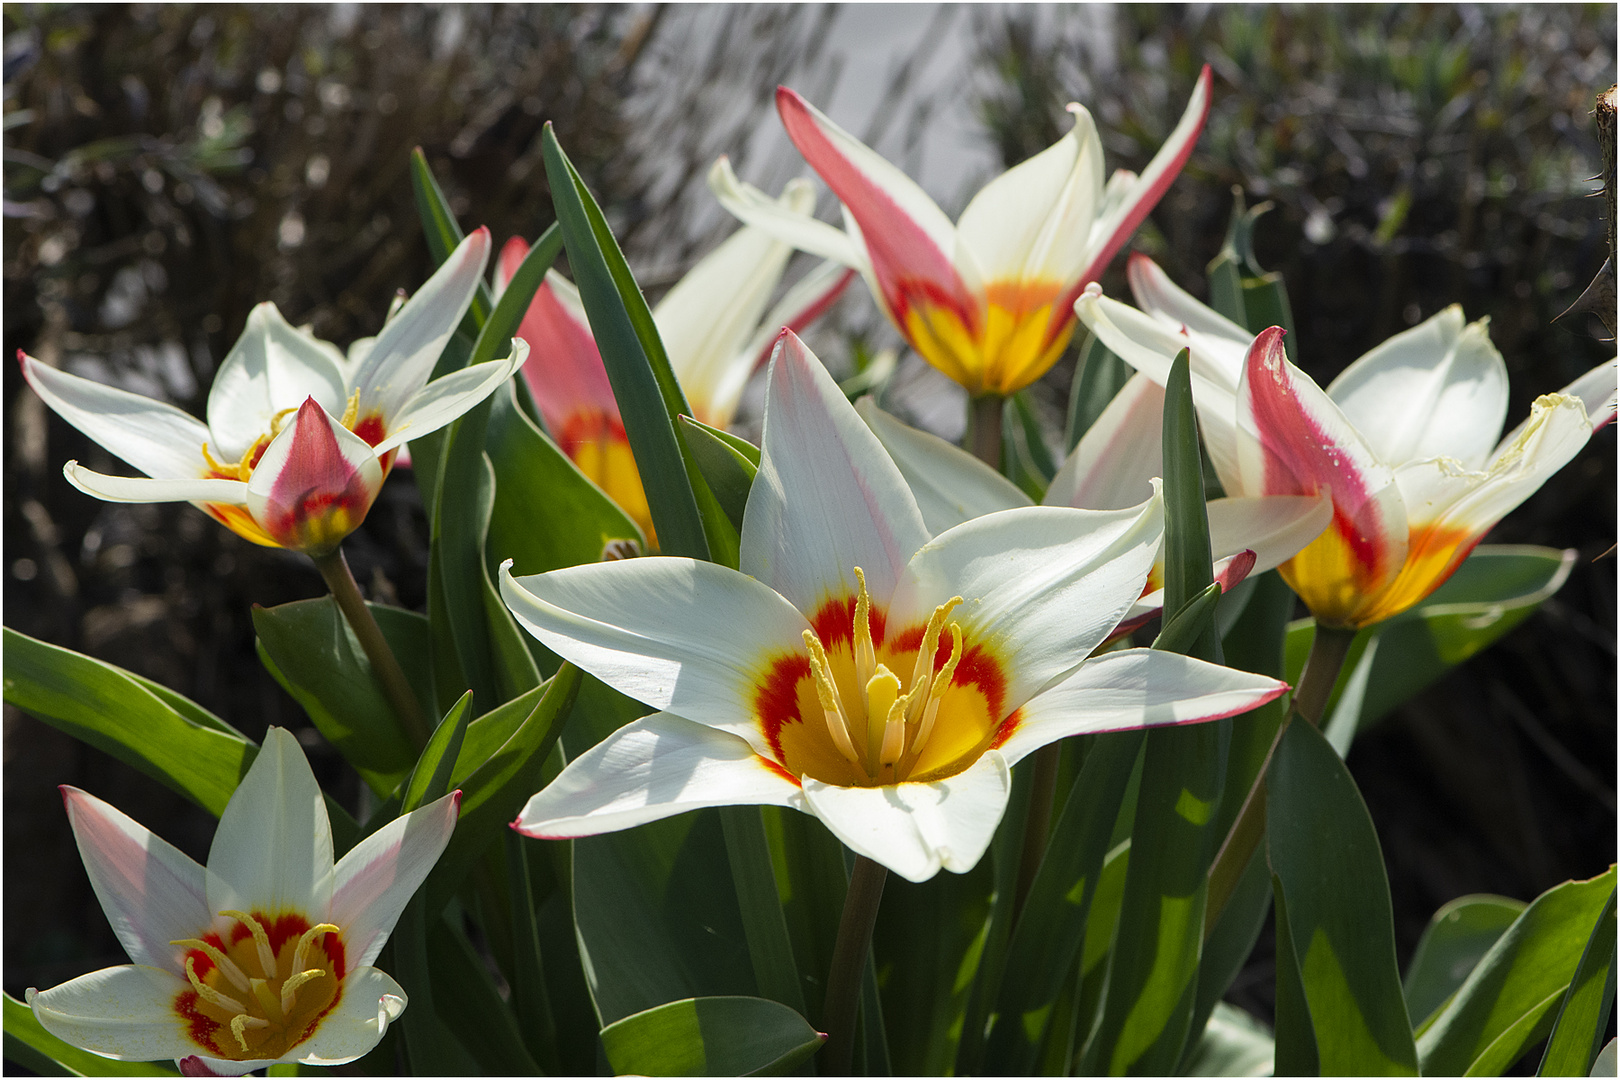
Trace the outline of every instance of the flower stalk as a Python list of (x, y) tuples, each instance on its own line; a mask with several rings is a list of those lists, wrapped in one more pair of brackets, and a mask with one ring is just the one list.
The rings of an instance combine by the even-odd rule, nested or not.
[(883, 865), (864, 856), (857, 856), (848, 886), (827, 983), (823, 1021), (829, 1035), (822, 1051), (821, 1073), (831, 1076), (849, 1075), (851, 1071), (860, 987), (887, 873)]
[(345, 618), (359, 640), (374, 675), (416, 751), (426, 746), (432, 730), (403, 671), (363, 598), (340, 547), (323, 555), (311, 556)]
[(968, 442), (973, 455), (995, 470), (1000, 471), (1002, 451), (1002, 420), (1004, 397), (992, 394), (971, 399), (969, 406), (969, 421)]

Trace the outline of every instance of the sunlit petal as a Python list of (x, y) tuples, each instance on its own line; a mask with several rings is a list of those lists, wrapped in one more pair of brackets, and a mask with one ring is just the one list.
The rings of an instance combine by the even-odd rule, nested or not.
[(185, 501), (231, 505), (245, 505), (248, 501), (248, 484), (242, 481), (212, 478), (204, 479), (156, 479), (115, 476), (94, 472), (72, 460), (64, 464), (64, 476), (78, 489), (97, 498), (112, 502), (145, 503)]
[(856, 409), (893, 459), (913, 493), (927, 528), (936, 535), (976, 517), (1001, 510), (1032, 505), (1031, 500), (1021, 489), (974, 456), (932, 434), (907, 425), (878, 407), (869, 395), (856, 403)]
[(727, 157), (721, 156), (708, 173), (708, 185), (723, 207), (747, 225), (754, 226), (801, 250), (858, 270), (864, 270), (869, 266), (864, 248), (853, 241), (845, 231), (784, 206), (757, 188), (738, 179)]
[(265, 301), (252, 308), (243, 332), (219, 367), (208, 395), (207, 412), (213, 453), (221, 460), (238, 461), (260, 435), (270, 431), (276, 415), (312, 397), (335, 416), (344, 413), (348, 395), (343, 354), (333, 345), (289, 324), (274, 304)]
[(349, 965), (363, 967), (374, 962), (405, 906), (432, 869), (450, 839), (458, 817), (460, 798), (459, 790), (393, 820), (363, 840), (342, 857), (335, 868), (329, 920), (343, 927)]
[(416, 439), (439, 429), (457, 419), (486, 398), (524, 366), (529, 354), (527, 342), (514, 337), (508, 358), (478, 364), (450, 373), (430, 382), (412, 396), (400, 410), (389, 429), (388, 435), (372, 448), (374, 454), (380, 455), (410, 439)]
[(1151, 480), (1162, 475), (1163, 388), (1141, 373), (1134, 374), (1089, 428), (1053, 478), (1043, 501), (1046, 505), (1108, 510), (1138, 506), (1151, 490)]

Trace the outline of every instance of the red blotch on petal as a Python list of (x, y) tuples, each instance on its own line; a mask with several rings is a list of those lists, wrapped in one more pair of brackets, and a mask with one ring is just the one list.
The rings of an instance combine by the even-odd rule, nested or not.
[(797, 688), (801, 679), (809, 678), (811, 671), (808, 655), (790, 654), (772, 661), (755, 694), (754, 711), (759, 720), (762, 732), (776, 758), (782, 760), (781, 730), (785, 725), (802, 721), (798, 706)]

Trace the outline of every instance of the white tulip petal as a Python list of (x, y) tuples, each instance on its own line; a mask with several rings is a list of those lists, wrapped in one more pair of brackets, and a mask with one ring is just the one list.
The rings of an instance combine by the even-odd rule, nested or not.
[(972, 455), (938, 437), (905, 424), (877, 406), (869, 395), (856, 402), (856, 409), (891, 456), (914, 495), (925, 525), (932, 533), (939, 534), (968, 520), (1001, 510), (1033, 505), (1028, 496), (1009, 480)]
[(162, 479), (193, 479), (204, 473), (206, 466), (201, 447), (211, 438), (207, 425), (172, 405), (57, 370), (23, 353), (20, 361), (25, 380), (55, 413), (112, 453), (152, 477)]
[(408, 1001), (406, 993), (392, 977), (374, 967), (364, 966), (352, 971), (344, 980), (341, 997), (333, 1009), (322, 1017), (314, 1033), (292, 1050), (297, 1060), (308, 1065), (328, 1066), (341, 1065), (363, 1056), (378, 1044), (390, 1023), (402, 1014)]
[(185, 979), (166, 970), (147, 966), (126, 965), (94, 971), (42, 992), (30, 989), (26, 997), (36, 1018), (47, 1031), (73, 1045), (116, 1060), (139, 1061), (174, 1060), (198, 1053), (203, 1048), (190, 1038), (174, 1007), (175, 998), (189, 986)]
[(1602, 427), (1613, 420), (1616, 412), (1617, 359), (1612, 359), (1595, 367), (1563, 389), (1560, 393), (1581, 398), (1595, 430)]
[(348, 395), (344, 356), (336, 347), (288, 323), (273, 303), (263, 302), (252, 308), (243, 332), (217, 370), (208, 398), (207, 413), (212, 438), (211, 450), (220, 461), (238, 461), (258, 438), (269, 433), (277, 413), (297, 407), (311, 395), (332, 415), (342, 415)]
[(330, 907), (333, 871), (333, 857), (330, 827), (322, 793), (294, 736), (285, 729), (271, 727), (257, 756), (223, 812), (209, 853), (207, 881), (209, 910), (324, 912)]
[(966, 771), (933, 783), (906, 783), (870, 788), (836, 787), (805, 777), (803, 794), (810, 808), (845, 845), (911, 881), (923, 882), (943, 868), (960, 874), (972, 869), (983, 855), (1006, 808), (1011, 782), (1007, 762), (995, 749), (980, 756)]
[(1043, 501), (1045, 505), (1104, 510), (1123, 509), (1138, 505), (1151, 491), (1151, 479), (1162, 476), (1163, 388), (1140, 372), (1132, 376), (1089, 428), (1053, 478)]
[(545, 839), (570, 838), (612, 832), (709, 806), (767, 804), (806, 809), (798, 784), (744, 740), (726, 732), (667, 713), (657, 713), (624, 726), (570, 763), (550, 785), (530, 798), (513, 827), (527, 836)]
[(1283, 694), (1288, 684), (1268, 677), (1220, 666), (1175, 653), (1140, 648), (1108, 653), (1085, 662), (1074, 674), (1023, 705), (1017, 725), (999, 748), (1010, 765), (1037, 749), (1067, 736), (1158, 726), (1203, 722), (1244, 713)]
[(1134, 298), (1141, 310), (1173, 329), (1182, 327), (1233, 343), (1246, 350), (1255, 335), (1196, 299), (1177, 285), (1161, 267), (1147, 256), (1134, 252), (1127, 261), (1127, 279)]
[(1486, 476), (1444, 514), (1441, 524), (1481, 534), (1529, 497), (1581, 450), (1589, 439), (1593, 428), (1582, 402), (1578, 397), (1557, 394), (1540, 397), (1533, 405), (1531, 416), (1497, 449), (1486, 469)]
[(959, 594), (964, 602), (951, 613), (969, 645), (983, 645), (1000, 664), (1006, 679), (1003, 715), (1024, 703), (1046, 684), (1069, 673), (1110, 634), (1141, 594), (1162, 540), (1163, 505), (1156, 489), (1151, 499), (1126, 511), (1098, 511), (1045, 507), (1010, 510), (975, 519), (944, 533), (919, 551), (908, 566), (888, 610), (888, 626), (896, 627), (925, 622), (936, 606)]
[(78, 789), (65, 785), (61, 791), (75, 839), (96, 896), (126, 953), (136, 964), (162, 968), (179, 975), (183, 951), (170, 942), (194, 937), (214, 916), (207, 904), (204, 867), (109, 804)]
[(454, 421), (481, 402), (522, 368), (529, 355), (529, 346), (522, 338), (513, 338), (507, 359), (484, 362), (447, 374), (428, 383), (409, 398), (390, 423), (387, 436), (372, 448), (378, 456), (404, 443), (431, 433)]
[(746, 225), (753, 226), (798, 249), (858, 270), (869, 268), (865, 253), (844, 231), (810, 216), (785, 207), (752, 185), (744, 183), (737, 178), (727, 157), (721, 156), (708, 173), (708, 185), (723, 207)]
[(1332, 520), (1333, 506), (1330, 493), (1324, 492), (1314, 496), (1274, 496), (1223, 498), (1206, 503), (1212, 553), (1216, 560), (1232, 557), (1244, 550), (1254, 551), (1256, 561), (1249, 573), (1256, 574), (1275, 567), (1290, 558), (1319, 536)]
[(1461, 307), (1454, 304), (1433, 317), (1383, 342), (1347, 367), (1325, 390), (1379, 458), (1390, 465), (1443, 455), (1459, 460), (1465, 468), (1476, 469), (1484, 465), (1502, 428), (1508, 404), (1508, 378), (1505, 362), (1489, 340), (1485, 319), (1465, 326)]
[(359, 390), (362, 415), (378, 413), (389, 430), (400, 410), (427, 382), (438, 359), (470, 305), (483, 276), (491, 245), (488, 230), (482, 227), (466, 237), (420, 289), (385, 324), (355, 375), (353, 388)]
[(757, 682), (774, 656), (804, 653), (803, 633), (811, 624), (786, 600), (755, 579), (711, 563), (671, 557), (648, 557), (568, 568), (514, 579), (507, 563), (500, 571), (501, 596), (520, 624), (552, 650), (633, 699), (747, 739), (758, 751), (769, 752), (753, 718)]
[(1047, 280), (1065, 285), (1077, 278), (1088, 265), (1090, 232), (1104, 191), (1103, 149), (1090, 113), (1079, 105), (1068, 106), (1075, 119), (1071, 131), (1052, 146), (999, 175), (972, 197), (956, 225), (961, 242), (975, 255), (981, 273), (989, 280)]
[(109, 502), (148, 503), (183, 501), (232, 505), (245, 505), (248, 501), (248, 484), (244, 481), (208, 478), (188, 479), (160, 479), (115, 476), (94, 472), (72, 460), (64, 464), (63, 475), (74, 486), (89, 495)]
[(375, 961), (403, 910), (439, 858), (452, 835), (458, 816), (460, 797), (458, 790), (392, 821), (357, 844), (336, 864), (329, 920), (342, 928), (348, 964), (352, 967), (365, 967)]
[(748, 381), (753, 374), (767, 362), (774, 342), (784, 328), (799, 333), (834, 304), (855, 275), (855, 271), (826, 259), (798, 281), (766, 315), (760, 325), (712, 388), (707, 405), (709, 418), (697, 417), (717, 427), (729, 426)]
[(776, 590), (802, 612), (814, 613), (829, 599), (844, 600), (858, 591), (853, 567), (861, 566), (873, 597), (890, 594), (908, 560), (930, 537), (911, 490), (887, 453), (822, 366), (797, 337), (788, 331), (779, 343), (767, 386), (762, 460), (748, 498), (741, 538), (740, 569)]

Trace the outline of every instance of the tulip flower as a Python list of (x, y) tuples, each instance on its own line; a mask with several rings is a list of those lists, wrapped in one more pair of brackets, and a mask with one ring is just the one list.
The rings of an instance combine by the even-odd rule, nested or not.
[(24, 378), (53, 410), (102, 446), (148, 475), (141, 477), (108, 476), (68, 461), (63, 474), (79, 489), (104, 500), (120, 502), (190, 501), (250, 542), (323, 555), (362, 522), (404, 442), (445, 426), (478, 403), (522, 365), (527, 348), (518, 342), (508, 360), (491, 361), (427, 381), (440, 354), (470, 303), (488, 257), (489, 233), (481, 229), (464, 240), (428, 282), (387, 321), (377, 338), (358, 343), (350, 356), (286, 322), (272, 303), (262, 303), (251, 311), (245, 331), (221, 365), (208, 397), (207, 424), (168, 404), (69, 374), (19, 352)]
[[(1117, 511), (1133, 504), (1162, 473), (1163, 389), (1139, 373), (1131, 378), (1083, 436), (1052, 479), (1041, 505)], [(868, 396), (855, 406), (893, 458), (915, 495), (927, 526), (936, 533), (988, 513), (1032, 504), (1023, 490), (969, 453), (929, 433), (912, 428), (881, 409)], [(1212, 499), (1206, 505), (1216, 580), (1229, 590), (1250, 574), (1274, 568), (1314, 540), (1330, 522), (1333, 507), (1327, 493)], [(1120, 624), (1114, 636), (1121, 636), (1157, 615), (1162, 607), (1163, 565), (1161, 553), (1136, 604)]]
[(752, 803), (787, 805), (816, 816), (851, 849), (914, 881), (976, 865), (1006, 807), (1012, 764), (1043, 745), (1072, 734), (1211, 720), (1245, 711), (1283, 692), (1285, 684), (1169, 653), (1129, 649), (1086, 661), (1140, 595), (1162, 537), (1162, 502), (1156, 490), (1139, 505), (1109, 512), (1031, 506), (987, 515), (933, 536), (899, 470), (813, 355), (785, 332), (770, 366), (761, 461), (744, 514), (739, 571), (691, 559), (639, 558), (516, 578), (503, 566), (501, 594), (520, 623), (555, 652), (631, 697), (662, 711), (625, 726), (577, 759), (526, 805), (514, 828), (536, 837), (573, 837), (617, 830), (700, 807)]
[(1278, 569), (1323, 625), (1355, 629), (1383, 621), (1412, 607), (1448, 579), (1486, 532), (1562, 467), (1615, 412), (1616, 362), (1600, 365), (1562, 391), (1536, 398), (1529, 418), (1497, 443), (1507, 411), (1507, 371), (1482, 319), (1466, 326), (1461, 308), (1454, 305), (1360, 357), (1323, 390), (1284, 356), (1281, 328), (1250, 334), (1178, 289), (1152, 261), (1137, 256), (1128, 271), (1141, 312), (1089, 290), (1076, 304), (1081, 317), (1108, 347), (1155, 382), (1165, 380), (1175, 353), (1190, 348), (1193, 392), (1211, 459), (1226, 491), (1245, 496), (1331, 493), (1334, 519), (1324, 534)]
[[(696, 264), (651, 312), (672, 368), (695, 418), (718, 429), (730, 425), (747, 380), (767, 360), (772, 341), (783, 325), (800, 330), (830, 307), (853, 275), (835, 263), (824, 263), (799, 282), (767, 313), (766, 306), (792, 253), (791, 247), (754, 228), (742, 228)], [(551, 270), (535, 296), (517, 332), (531, 347), (523, 373), (550, 433), (573, 462), (651, 536), (650, 512), (608, 377), (575, 285)], [(502, 249), (496, 266), (496, 290), (503, 291), (528, 251), (528, 243), (514, 236)], [(790, 181), (779, 204), (795, 212), (807, 212), (815, 202), (808, 181)]]
[(372, 965), (407, 903), (443, 851), (457, 820), (459, 791), (395, 820), (363, 840), (334, 866), (331, 834), (323, 797), (296, 739), (284, 729), (270, 728), (263, 747), (222, 813), (206, 869), (105, 802), (72, 787), (61, 788), (72, 828), (95, 893), (133, 964), (93, 972), (43, 992), (30, 988), (26, 998), (41, 1026), (68, 1043), (109, 1058), (134, 1061), (172, 1059), (235, 1076), (282, 1061), (336, 1066), (371, 1051), (407, 1004), (404, 989)]
[(907, 176), (786, 87), (777, 89), (778, 111), (792, 141), (843, 203), (846, 232), (779, 204), (739, 181), (723, 156), (710, 173), (710, 184), (724, 206), (739, 218), (805, 250), (862, 271), (880, 307), (918, 353), (974, 396), (1011, 394), (1040, 378), (1061, 355), (1076, 325), (1071, 305), (1085, 284), (1097, 278), (1179, 173), (1200, 134), (1210, 101), (1211, 73), (1206, 65), (1180, 121), (1141, 176), (1120, 169), (1104, 184), (1102, 145), (1088, 110), (1071, 103), (1075, 126), (1058, 143), (994, 179), (971, 200), (956, 224)]

